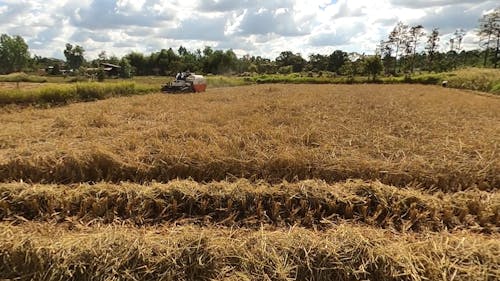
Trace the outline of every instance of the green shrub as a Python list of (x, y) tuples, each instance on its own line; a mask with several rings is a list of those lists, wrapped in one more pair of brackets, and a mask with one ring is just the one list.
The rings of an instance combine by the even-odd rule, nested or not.
[(76, 88), (69, 86), (53, 86), (40, 89), (37, 96), (34, 100), (38, 100), (41, 103), (56, 104), (67, 103), (76, 98)]
[(500, 71), (493, 69), (468, 68), (455, 71), (451, 73), (443, 73), (443, 80), (447, 80), (449, 87), (465, 89), (494, 93), (494, 89), (496, 85), (500, 83)]
[[(77, 94), (80, 100), (87, 101), (97, 100), (102, 99), (108, 98), (114, 96), (129, 96), (137, 93), (136, 88), (134, 83), (110, 83), (106, 84), (98, 83), (80, 83), (76, 85)], [(150, 92), (159, 89), (155, 88), (150, 87), (146, 88), (142, 87), (140, 92)]]
[(291, 65), (289, 66), (284, 66), (279, 68), (278, 71), (281, 74), (291, 74), (293, 70), (292, 66)]
[(443, 80), (445, 80), (441, 74), (421, 74), (423, 75), (418, 75), (411, 77), (401, 77), (398, 79), (404, 79), (402, 80), (406, 83), (427, 84), (434, 85), (440, 84)]
[(29, 103), (31, 100), (32, 96), (24, 92), (19, 90), (7, 89), (8, 90), (4, 90), (0, 91), (0, 104), (3, 105), (11, 104), (16, 103), (19, 101), (22, 103)]
[(272, 83), (300, 84), (329, 84), (341, 83), (342, 80), (325, 77), (302, 77), (295, 73), (288, 75), (263, 75), (255, 77), (254, 78), (255, 83), (261, 84)]
[(104, 69), (101, 67), (100, 67), (97, 72), (97, 79), (99, 82), (103, 82), (105, 79), (106, 74), (105, 73)]
[(84, 76), (73, 76), (75, 77), (71, 77), (67, 80), (66, 81), (70, 83), (85, 82), (89, 81), (89, 78), (88, 78)]
[(135, 84), (134, 89), (135, 93), (133, 94), (144, 94), (158, 91), (158, 87), (156, 85), (142, 84)]
[(217, 76), (209, 76), (204, 78), (208, 79), (207, 80), (207, 84), (211, 87), (224, 87), (239, 86), (252, 84), (248, 82), (248, 79), (245, 79), (241, 77), (237, 77)]
[[(128, 96), (132, 95), (136, 92), (134, 83), (115, 83), (111, 84), (107, 84), (104, 86), (104, 90), (108, 95), (115, 96)], [(156, 90), (158, 90), (157, 87)]]
[(494, 85), (491, 90), (491, 93), (495, 94), (500, 95), (500, 83), (498, 83)]
[(76, 92), (79, 99), (83, 101), (90, 101), (94, 100), (103, 99), (104, 98), (104, 94), (103, 87), (97, 84), (91, 83), (80, 83), (76, 85)]

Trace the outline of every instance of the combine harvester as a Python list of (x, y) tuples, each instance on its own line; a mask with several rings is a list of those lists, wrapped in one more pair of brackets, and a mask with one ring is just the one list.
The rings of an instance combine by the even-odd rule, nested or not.
[(206, 79), (201, 75), (197, 75), (193, 73), (185, 72), (177, 74), (177, 75), (174, 81), (169, 83), (162, 86), (162, 92), (175, 94), (176, 93), (190, 93), (205, 92), (207, 85)]

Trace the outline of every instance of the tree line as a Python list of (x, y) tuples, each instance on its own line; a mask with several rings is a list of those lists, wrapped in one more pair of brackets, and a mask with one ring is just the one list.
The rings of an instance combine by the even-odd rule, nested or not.
[(92, 69), (98, 69), (103, 62), (120, 66), (120, 76), (124, 77), (150, 75), (172, 75), (179, 71), (189, 70), (193, 72), (219, 74), (255, 73), (264, 74), (279, 73), (286, 74), (294, 72), (330, 72), (334, 74), (352, 76), (360, 74), (370, 75), (374, 78), (383, 71), (387, 75), (410, 75), (417, 70), (424, 71), (441, 72), (467, 66), (498, 67), (500, 40), (500, 7), (480, 19), (477, 30), (480, 40), (477, 50), (463, 50), (464, 30), (458, 29), (446, 43), (446, 50), (443, 51), (439, 29), (435, 28), (427, 33), (422, 25), (411, 26), (399, 21), (385, 39), (380, 42), (374, 55), (367, 55), (336, 50), (330, 54), (311, 54), (306, 60), (301, 54), (290, 51), (283, 51), (274, 59), (248, 55), (238, 58), (232, 50), (215, 50), (210, 47), (191, 51), (182, 46), (175, 50), (170, 48), (147, 54), (132, 51), (121, 58), (108, 56), (104, 50), (94, 59), (89, 61), (85, 60), (85, 48), (67, 43), (63, 51), (66, 61), (36, 56), (30, 57), (28, 46), (21, 36), (0, 35), (0, 73), (4, 74), (18, 71), (48, 68), (51, 74), (60, 74), (64, 69), (76, 74)]
[[(440, 35), (439, 28), (434, 28), (427, 35), (422, 25), (417, 25), (411, 26), (402, 22), (398, 22), (386, 40), (382, 40), (378, 46), (376, 54), (381, 57), (384, 69), (386, 74), (394, 74), (401, 73), (410, 74), (414, 72), (416, 68), (428, 71), (441, 72), (464, 66), (480, 66), (497, 68), (499, 59), (500, 35), (500, 7), (492, 12), (483, 16), (480, 20), (477, 35), (479, 35), (479, 49), (467, 51), (463, 51), (463, 40), (466, 33), (464, 29), (457, 29), (448, 40), (446, 51), (440, 53)], [(416, 52), (419, 48), (423, 47), (424, 51)]]

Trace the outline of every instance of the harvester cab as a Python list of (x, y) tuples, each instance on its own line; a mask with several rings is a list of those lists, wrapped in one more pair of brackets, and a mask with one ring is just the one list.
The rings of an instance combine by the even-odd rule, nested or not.
[(193, 73), (187, 72), (183, 72), (177, 74), (174, 81), (171, 82), (162, 86), (162, 91), (166, 93), (188, 93), (203, 92), (206, 90), (207, 84), (206, 79), (201, 75), (197, 75)]

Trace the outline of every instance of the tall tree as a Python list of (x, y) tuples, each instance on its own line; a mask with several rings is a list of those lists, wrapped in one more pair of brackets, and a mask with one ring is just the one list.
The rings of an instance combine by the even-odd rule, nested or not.
[(292, 66), (293, 70), (293, 72), (301, 72), (303, 69), (306, 63), (306, 61), (302, 58), (300, 54), (295, 54), (290, 51), (285, 51), (280, 53), (280, 54), (276, 59), (276, 63), (278, 67), (291, 66)]
[(413, 48), (413, 41), (411, 37), (410, 31), (408, 29), (408, 32), (402, 35), (402, 48), (401, 63), (401, 67), (405, 75), (405, 76), (409, 77), (411, 71)]
[(15, 36), (11, 37), (5, 33), (0, 36), (0, 73), (8, 73), (20, 71), (26, 66), (29, 60), (30, 56), (27, 45), (24, 40), (21, 36)]
[(123, 57), (120, 61), (119, 66), (120, 64), (120, 77), (123, 78), (131, 78), (132, 76), (132, 67), (130, 63), (126, 57)]
[(412, 49), (411, 68), (411, 73), (415, 72), (414, 71), (415, 61), (417, 50), (419, 43), (421, 37), (425, 35), (425, 33), (423, 30), (423, 26), (421, 25), (415, 25), (417, 26), (412, 26), (409, 31), (409, 41), (411, 42), (412, 46), (411, 46), (413, 50)]
[(188, 54), (188, 50), (184, 47), (181, 45), (178, 49), (178, 54), (181, 56), (186, 56)]
[(341, 50), (336, 50), (331, 54), (330, 54), (328, 62), (328, 70), (340, 74), (340, 70), (349, 58), (347, 53)]
[(383, 69), (383, 67), (381, 59), (379, 55), (374, 55), (376, 56), (368, 56), (364, 58), (363, 63), (364, 72), (372, 77), (372, 81), (375, 81), (378, 74), (380, 74)]
[(439, 36), (439, 30), (438, 28), (434, 28), (427, 38), (428, 38), (427, 43), (425, 49), (427, 50), (428, 66), (428, 70), (435, 70), (434, 65), (436, 54), (438, 50), (440, 37)]
[(125, 56), (132, 67), (132, 73), (136, 75), (146, 75), (150, 74), (149, 70), (147, 68), (147, 60), (142, 53), (136, 52), (131, 52)]
[(81, 65), (85, 62), (84, 55), (84, 51), (83, 47), (76, 45), (74, 46), (68, 43), (66, 45), (66, 50), (65, 48), (64, 53), (68, 65), (71, 69), (75, 70), (79, 69)]
[(461, 29), (456, 29), (456, 31), (454, 33), (454, 40), (457, 45), (456, 48), (457, 52), (460, 52), (462, 48), (462, 45), (463, 39), (466, 33), (465, 30), (460, 28)]
[(348, 54), (348, 58), (345, 62), (340, 71), (342, 74), (347, 76), (348, 80), (348, 82), (353, 82), (356, 75), (359, 74), (359, 71), (365, 55), (361, 55), (355, 52), (352, 52)]
[(484, 61), (483, 66), (487, 67), (486, 66), (491, 46), (494, 46), (495, 50), (495, 55), (493, 59), (494, 66), (496, 69), (498, 65), (500, 42), (500, 8), (497, 8), (492, 12), (484, 15), (480, 20), (479, 30), (478, 33), (481, 39), (480, 43), (483, 48), (485, 48)]
[(218, 67), (218, 73), (220, 74), (224, 74), (229, 73), (233, 71), (237, 68), (238, 59), (236, 55), (232, 49), (231, 49), (224, 51), (221, 61), (220, 65)]
[(169, 50), (163, 49), (156, 55), (154, 60), (152, 60), (152, 61), (159, 70), (159, 74), (162, 75), (171, 75), (175, 73), (180, 71), (179, 66), (180, 68), (180, 60), (179, 56), (176, 55), (172, 48), (167, 49)]
[(381, 40), (378, 46), (377, 47), (376, 54), (380, 56), (381, 57), (383, 66), (385, 70), (385, 75), (389, 74), (393, 71), (392, 70), (391, 66), (394, 65), (392, 55), (394, 50), (392, 45), (391, 42), (387, 41)]
[(394, 28), (390, 33), (388, 42), (393, 45), (395, 50), (395, 54), (394, 73), (397, 73), (397, 71), (399, 55), (400, 50), (402, 49), (407, 41), (407, 35), (409, 26), (405, 24), (402, 22), (398, 22)]
[(329, 61), (327, 56), (320, 54), (311, 54), (309, 57), (308, 67), (310, 70), (317, 71), (322, 71), (327, 70)]
[(98, 55), (98, 60), (101, 62), (106, 62), (108, 59), (106, 51), (101, 51)]
[(256, 66), (258, 74), (269, 74), (276, 73), (277, 68), (275, 62), (273, 62), (269, 59), (267, 58), (263, 58), (260, 56), (254, 57), (256, 56), (251, 56), (250, 61)]

